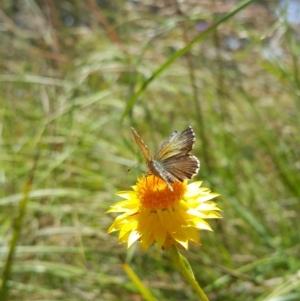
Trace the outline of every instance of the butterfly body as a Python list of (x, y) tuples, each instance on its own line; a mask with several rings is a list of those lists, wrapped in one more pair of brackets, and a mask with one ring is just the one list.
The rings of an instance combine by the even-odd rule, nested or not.
[(152, 156), (148, 148), (134, 129), (132, 128), (133, 135), (136, 141), (146, 160), (149, 172), (165, 181), (171, 190), (172, 190), (170, 183), (174, 183), (176, 180), (181, 182), (187, 179), (190, 179), (199, 172), (200, 164), (199, 160), (189, 152), (193, 149), (195, 139), (195, 135), (191, 126), (190, 126), (182, 132), (174, 131), (162, 144), (154, 156)]

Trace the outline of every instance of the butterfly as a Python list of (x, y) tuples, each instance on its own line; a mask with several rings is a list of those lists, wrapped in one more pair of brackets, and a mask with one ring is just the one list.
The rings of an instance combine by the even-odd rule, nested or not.
[(200, 164), (199, 160), (194, 156), (189, 153), (193, 148), (195, 140), (195, 135), (191, 126), (189, 126), (182, 132), (175, 131), (163, 142), (154, 156), (152, 156), (148, 148), (134, 129), (132, 127), (132, 132), (135, 140), (141, 151), (146, 161), (150, 173), (166, 182), (170, 190), (173, 190), (170, 184), (175, 182), (176, 180), (182, 182), (187, 179), (190, 179), (199, 172)]

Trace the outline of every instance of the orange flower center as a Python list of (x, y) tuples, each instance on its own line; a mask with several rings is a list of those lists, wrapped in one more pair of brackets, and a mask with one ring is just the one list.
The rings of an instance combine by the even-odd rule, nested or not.
[(186, 183), (177, 181), (171, 184), (173, 192), (164, 181), (157, 177), (152, 175), (147, 175), (149, 176), (144, 176), (137, 181), (137, 187), (136, 192), (142, 206), (151, 209), (156, 210), (161, 209), (165, 209), (173, 206), (182, 199), (184, 194), (186, 191)]

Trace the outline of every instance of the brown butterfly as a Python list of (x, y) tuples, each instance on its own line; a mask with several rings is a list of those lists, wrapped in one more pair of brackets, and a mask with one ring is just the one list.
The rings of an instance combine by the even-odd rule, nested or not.
[(188, 126), (183, 132), (174, 131), (162, 144), (154, 156), (152, 156), (148, 148), (134, 129), (132, 128), (133, 135), (136, 141), (146, 160), (150, 173), (160, 178), (167, 183), (168, 187), (173, 190), (170, 184), (175, 182), (175, 180), (182, 182), (187, 179), (190, 179), (199, 172), (200, 164), (199, 160), (189, 153), (193, 148), (195, 139), (194, 131), (191, 126)]

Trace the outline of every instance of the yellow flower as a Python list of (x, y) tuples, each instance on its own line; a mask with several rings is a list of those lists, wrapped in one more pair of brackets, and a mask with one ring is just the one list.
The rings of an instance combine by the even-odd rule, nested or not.
[(211, 230), (211, 226), (203, 219), (221, 218), (221, 215), (216, 211), (220, 211), (216, 204), (210, 200), (218, 196), (218, 194), (210, 192), (209, 188), (200, 188), (201, 182), (200, 181), (187, 184), (187, 181), (183, 182), (176, 181), (171, 184), (173, 191), (159, 178), (149, 174), (138, 179), (132, 191), (121, 191), (116, 194), (126, 200), (115, 204), (106, 212), (124, 212), (116, 218), (107, 233), (120, 230), (119, 237), (120, 243), (127, 242), (129, 248), (135, 241), (139, 240), (143, 251), (156, 242), (159, 248), (169, 249), (173, 244), (183, 249), (188, 249), (188, 244), (189, 240), (200, 244), (199, 229)]

